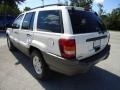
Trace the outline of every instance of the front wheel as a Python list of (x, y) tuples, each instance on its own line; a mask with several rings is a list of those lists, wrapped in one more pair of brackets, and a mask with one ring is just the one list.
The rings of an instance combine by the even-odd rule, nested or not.
[(33, 68), (34, 70), (34, 76), (39, 79), (43, 80), (48, 78), (49, 70), (49, 69), (42, 56), (39, 51), (35, 50), (36, 51), (33, 51), (31, 56)]

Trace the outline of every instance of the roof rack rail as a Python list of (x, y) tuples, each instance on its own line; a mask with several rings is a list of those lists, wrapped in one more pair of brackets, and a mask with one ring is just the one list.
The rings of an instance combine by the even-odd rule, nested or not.
[(31, 10), (39, 8), (42, 8), (50, 6), (66, 6), (63, 4), (51, 4), (49, 5), (39, 6), (31, 9)]

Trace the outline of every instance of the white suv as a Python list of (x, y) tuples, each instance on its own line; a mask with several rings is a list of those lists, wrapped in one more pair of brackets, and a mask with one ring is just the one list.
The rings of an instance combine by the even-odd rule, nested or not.
[(78, 7), (67, 6), (53, 5), (47, 5), (49, 6), (39, 7), (23, 13), (18, 16), (15, 20), (12, 26), (12, 28), (8, 28), (6, 34), (7, 32), (7, 38), (8, 46), (10, 50), (14, 50), (16, 48), (18, 49), (27, 55), (30, 56), (33, 62), (33, 66), (35, 74), (35, 76), (41, 79), (45, 79), (48, 75), (49, 69), (57, 71), (67, 75), (72, 75), (78, 73), (83, 73), (87, 71), (90, 67), (94, 65), (100, 61), (105, 59), (108, 57), (110, 49), (110, 45), (108, 45), (109, 40), (110, 36), (109, 32), (106, 29), (103, 23), (99, 17), (98, 15), (91, 11), (87, 11), (82, 8)]

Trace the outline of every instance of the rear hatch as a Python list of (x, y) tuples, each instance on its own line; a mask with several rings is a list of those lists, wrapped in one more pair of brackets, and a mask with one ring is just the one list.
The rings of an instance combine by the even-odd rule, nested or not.
[(86, 58), (95, 54), (99, 52), (104, 49), (105, 46), (107, 45), (108, 41), (109, 34), (106, 29), (105, 26), (102, 21), (96, 14), (92, 12), (86, 11), (75, 10), (73, 9), (74, 10), (69, 10), (70, 17), (73, 30), (73, 34), (75, 35), (76, 47), (76, 58), (80, 60), (84, 58)]

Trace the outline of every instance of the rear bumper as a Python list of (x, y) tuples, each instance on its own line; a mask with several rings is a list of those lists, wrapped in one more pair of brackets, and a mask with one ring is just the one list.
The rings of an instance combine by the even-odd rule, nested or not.
[(110, 45), (107, 45), (104, 50), (103, 50), (97, 54), (86, 59), (80, 60), (82, 61), (76, 60), (71, 60), (63, 59), (59, 57), (50, 55), (50, 54), (43, 53), (44, 58), (47, 64), (49, 65), (50, 69), (54, 70), (61, 73), (68, 75), (73, 75), (79, 73), (83, 73), (89, 70), (89, 68), (99, 62), (99, 61), (107, 59), (109, 55), (110, 51)]

